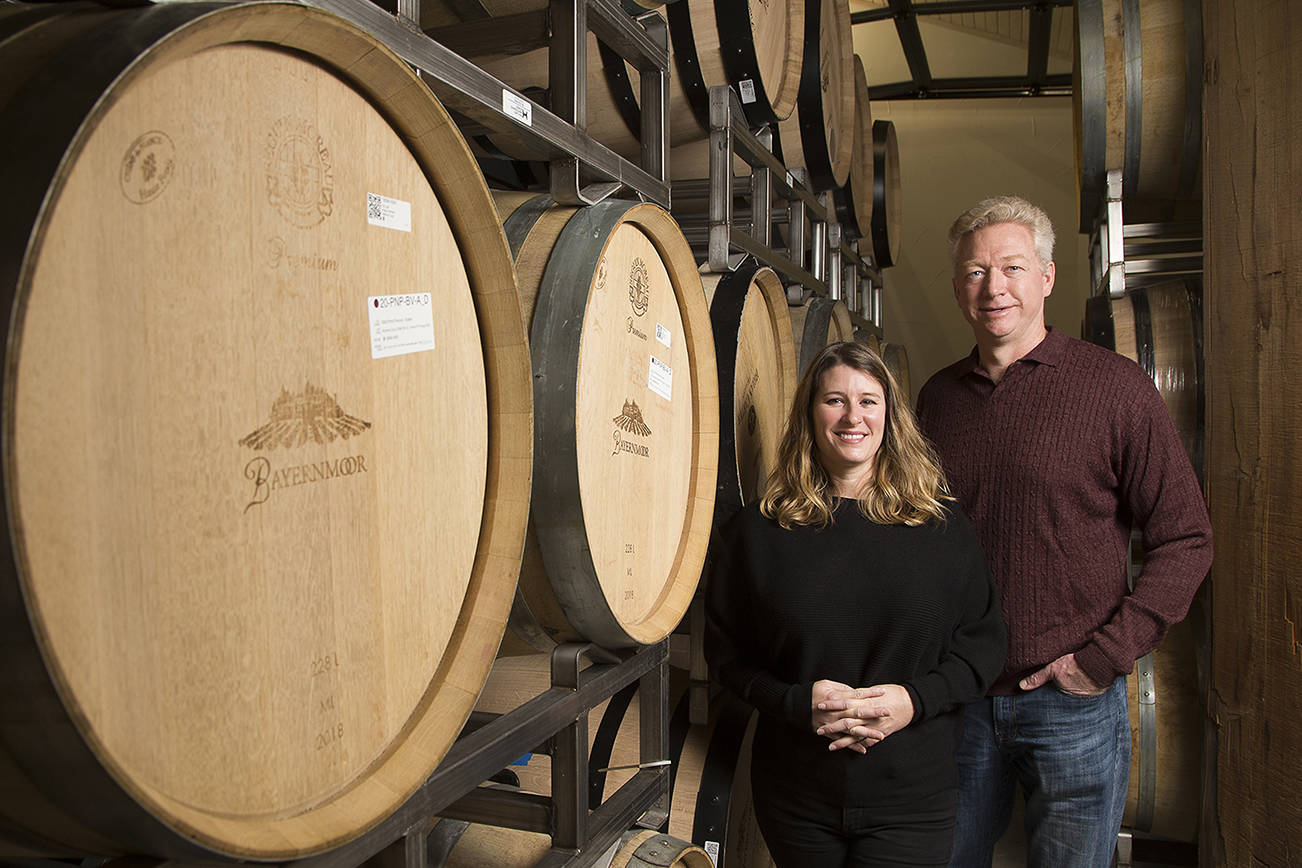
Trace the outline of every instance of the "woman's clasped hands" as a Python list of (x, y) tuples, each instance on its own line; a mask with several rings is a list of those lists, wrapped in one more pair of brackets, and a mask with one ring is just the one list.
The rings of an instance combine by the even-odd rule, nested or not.
[(832, 740), (828, 750), (848, 748), (860, 754), (866, 753), (867, 749), (908, 725), (913, 720), (914, 708), (910, 694), (902, 685), (887, 684), (856, 688), (830, 680), (819, 680), (813, 685), (812, 700), (812, 724), (815, 732)]

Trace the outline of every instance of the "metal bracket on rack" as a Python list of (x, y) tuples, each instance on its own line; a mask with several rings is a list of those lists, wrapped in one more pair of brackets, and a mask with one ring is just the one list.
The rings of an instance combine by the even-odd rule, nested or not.
[[(679, 223), (696, 251), (704, 247), (705, 268), (716, 273), (732, 271), (747, 254), (777, 271), (787, 285), (789, 304), (800, 304), (810, 293), (855, 301), (860, 294), (860, 284), (881, 285), (881, 272), (862, 256), (836, 218), (830, 194), (814, 195), (803, 168), (786, 169), (772, 153), (772, 130), (766, 126), (752, 132), (736, 95), (729, 87), (715, 86), (709, 92), (710, 119), (709, 172), (708, 179), (674, 181), (671, 192), (675, 199), (708, 199), (708, 208), (704, 227), (699, 217), (679, 217)], [(869, 305), (870, 292), (864, 292), (864, 302), (849, 305), (856, 324), (880, 331), (880, 317), (865, 319), (858, 312)], [(786, 224), (788, 245), (782, 253), (772, 247), (774, 221)], [(739, 158), (751, 167), (750, 177), (734, 177), (733, 166)], [(750, 212), (737, 213), (736, 196), (750, 193)], [(749, 232), (741, 222), (749, 217)]]
[(1199, 274), (1202, 269), (1202, 226), (1195, 222), (1124, 224), (1122, 195), (1123, 183), (1121, 170), (1107, 171), (1107, 193), (1105, 203), (1090, 238), (1091, 295), (1121, 298), (1127, 291), (1175, 275)]
[[(526, 137), (552, 160), (561, 160), (554, 197), (566, 204), (590, 204), (626, 186), (645, 199), (669, 207), (669, 188), (664, 171), (665, 118), (667, 101), (665, 78), (668, 66), (667, 30), (659, 13), (649, 12), (635, 21), (610, 0), (556, 0), (562, 9), (572, 9), (571, 27), (559, 27), (553, 14), (553, 44), (561, 44), (560, 55), (549, 62), (564, 66), (566, 80), (551, 80), (552, 104), (563, 106), (559, 112), (549, 111), (439, 42), (412, 28), (411, 21), (419, 18), (419, 2), (406, 0), (398, 17), (365, 0), (305, 0), (367, 30), (415, 69), (446, 107), (481, 125)], [(585, 74), (579, 74), (578, 60), (586, 55), (586, 33), (589, 28), (642, 71), (643, 122), (643, 166), (636, 165), (589, 137), (583, 128), (586, 108)], [(594, 177), (599, 182), (585, 187), (580, 180), (580, 174)], [(648, 125), (660, 132), (647, 134)]]

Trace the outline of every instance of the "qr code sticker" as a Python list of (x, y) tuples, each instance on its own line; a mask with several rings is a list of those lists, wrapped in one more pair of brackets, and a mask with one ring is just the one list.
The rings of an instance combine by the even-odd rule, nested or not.
[(383, 215), (382, 202), (381, 197), (371, 193), (367, 193), (367, 217), (369, 221), (378, 221), (382, 219)]

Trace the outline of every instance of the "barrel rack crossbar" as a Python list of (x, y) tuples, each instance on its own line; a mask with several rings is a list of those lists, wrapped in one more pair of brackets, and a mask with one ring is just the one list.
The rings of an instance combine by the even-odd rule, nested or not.
[[(356, 865), (380, 853), (383, 865), (424, 868), (428, 863), (427, 839), (431, 818), (436, 816), (551, 834), (554, 846), (536, 868), (582, 868), (593, 864), (634, 825), (656, 829), (668, 820), (668, 767), (643, 768), (603, 803), (589, 810), (587, 712), (636, 680), (639, 689), (641, 756), (647, 761), (668, 757), (668, 695), (667, 642), (660, 642), (623, 659), (590, 643), (557, 646), (552, 655), (551, 688), (515, 709), (502, 715), (475, 715), (438, 768), (398, 811), (361, 839), (322, 856), (287, 863), (286, 868), (332, 868)], [(552, 755), (552, 796), (478, 786), (529, 751)], [(585, 657), (595, 661), (587, 669), (579, 669)]]
[[(846, 301), (856, 325), (881, 332), (882, 272), (858, 252), (858, 240), (849, 238), (837, 220), (830, 192), (816, 196), (810, 189), (803, 169), (787, 170), (772, 153), (772, 129), (766, 126), (752, 133), (736, 94), (727, 86), (713, 86), (709, 93), (710, 121), (709, 178), (674, 181), (670, 187), (675, 200), (708, 199), (707, 217), (677, 217), (685, 236), (711, 272), (721, 273), (733, 270), (747, 254), (776, 270), (788, 283), (788, 301), (797, 305), (812, 293)], [(774, 248), (773, 224), (786, 223), (789, 246), (782, 252)], [(732, 172), (737, 157), (751, 166), (751, 175), (739, 177)], [(749, 196), (750, 212), (734, 207), (737, 195)], [(807, 245), (804, 235), (807, 221), (812, 235)]]
[[(440, 36), (456, 40), (456, 51), (419, 30), (419, 0), (400, 0), (396, 16), (365, 0), (304, 0), (363, 27), (414, 67), (446, 107), (485, 127), (524, 135), (550, 156), (551, 198), (566, 205), (595, 204), (627, 186), (644, 199), (669, 208), (669, 192), (665, 169), (668, 50), (667, 24), (658, 12), (648, 12), (634, 19), (611, 0), (553, 0), (546, 11), (520, 14), (440, 29)], [(641, 93), (641, 165), (635, 165), (586, 135), (586, 35), (589, 30), (639, 69)], [(546, 109), (475, 65), (467, 56), (507, 47), (516, 52), (543, 45), (549, 46), (551, 110)], [(604, 180), (584, 183), (590, 175)]]
[(1107, 172), (1107, 192), (1090, 243), (1091, 294), (1120, 298), (1129, 290), (1177, 275), (1201, 274), (1202, 268), (1202, 233), (1200, 224), (1192, 222), (1125, 224), (1123, 219), (1122, 172), (1115, 169)]

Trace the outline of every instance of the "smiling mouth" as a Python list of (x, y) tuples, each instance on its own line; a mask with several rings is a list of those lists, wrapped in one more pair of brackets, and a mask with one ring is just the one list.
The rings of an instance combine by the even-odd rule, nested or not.
[(866, 436), (864, 433), (848, 432), (835, 432), (837, 437), (844, 441), (844, 442), (855, 443), (861, 442)]

